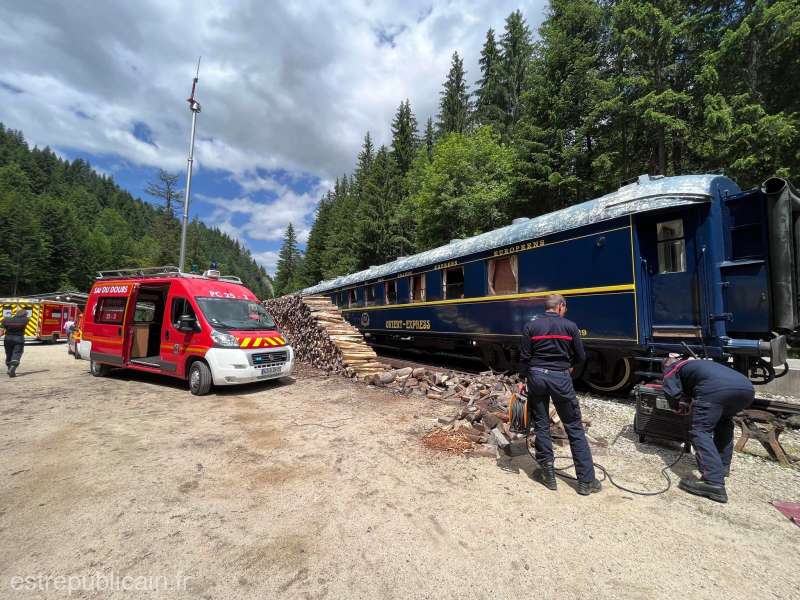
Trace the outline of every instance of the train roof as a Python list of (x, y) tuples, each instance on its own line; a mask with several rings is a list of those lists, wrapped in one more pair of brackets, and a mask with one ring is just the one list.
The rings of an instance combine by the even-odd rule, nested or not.
[(629, 215), (710, 201), (715, 182), (722, 181), (738, 190), (731, 180), (721, 175), (705, 174), (667, 177), (642, 175), (638, 180), (604, 196), (465, 239), (453, 240), (449, 244), (354, 273), (327, 280), (301, 291), (301, 295), (312, 295), (439, 263), (599, 222), (620, 218)]

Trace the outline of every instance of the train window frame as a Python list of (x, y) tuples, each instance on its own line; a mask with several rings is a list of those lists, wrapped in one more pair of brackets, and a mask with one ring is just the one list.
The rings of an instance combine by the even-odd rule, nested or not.
[[(398, 300), (398, 279), (392, 279), (384, 282), (384, 296), (385, 304), (389, 305), (393, 304), (397, 304)], [(391, 298), (389, 292), (390, 289), (392, 289), (395, 297)]]
[(687, 271), (686, 258), (686, 244), (684, 222), (682, 218), (659, 222), (656, 225), (656, 231), (658, 266), (658, 274), (683, 273)]
[[(517, 254), (493, 258), (488, 261), (487, 270), (487, 285), (488, 295), (496, 295), (515, 294), (519, 292), (519, 282), (518, 259)], [(509, 291), (505, 290), (499, 291), (495, 288), (495, 282), (494, 280), (497, 269), (497, 264), (508, 261), (514, 281), (514, 289)]]
[(377, 299), (376, 286), (375, 284), (365, 285), (365, 306), (373, 306), (377, 304)]
[[(409, 278), (409, 297), (410, 303), (420, 303), (425, 302), (426, 294), (426, 290), (425, 279), (426, 281), (425, 273), (411, 275)], [(417, 280), (420, 283), (419, 287), (420, 295), (419, 299), (416, 298), (415, 291), (418, 288), (414, 285)]]
[[(463, 299), (465, 296), (465, 281), (464, 266), (462, 265), (442, 269), (442, 281), (443, 299), (450, 300)], [(462, 281), (453, 283), (448, 283), (449, 276), (451, 272), (460, 272)], [(460, 294), (456, 291), (455, 294), (451, 295), (452, 290), (457, 290), (460, 288)]]
[(357, 288), (351, 288), (347, 291), (348, 295), (348, 307), (353, 307), (358, 305)]

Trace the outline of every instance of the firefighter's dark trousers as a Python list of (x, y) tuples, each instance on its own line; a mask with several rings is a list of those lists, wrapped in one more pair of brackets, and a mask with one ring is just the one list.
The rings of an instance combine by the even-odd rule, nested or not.
[(24, 337), (6, 335), (4, 339), (5, 359), (6, 368), (13, 366), (19, 366), (24, 349)]
[(578, 480), (588, 482), (593, 481), (596, 477), (590, 448), (583, 429), (580, 407), (575, 393), (571, 376), (568, 371), (555, 371), (532, 366), (528, 373), (528, 396), (534, 423), (536, 460), (541, 464), (554, 461), (554, 455), (550, 429), (549, 406), (551, 399), (562, 422), (569, 441)]
[(695, 450), (697, 464), (704, 481), (717, 485), (724, 485), (724, 478), (731, 465), (734, 443), (734, 426), (732, 417), (752, 403), (754, 398), (754, 392), (751, 387), (749, 390), (723, 390), (702, 395), (696, 395), (692, 403), (692, 423), (690, 431), (690, 438)]

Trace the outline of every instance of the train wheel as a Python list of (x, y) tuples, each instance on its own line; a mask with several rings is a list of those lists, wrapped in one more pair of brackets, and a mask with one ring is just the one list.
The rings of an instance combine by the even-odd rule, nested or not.
[(509, 359), (503, 347), (499, 344), (489, 343), (480, 346), (481, 360), (485, 365), (494, 371), (503, 372), (510, 370), (511, 366)]
[(585, 370), (582, 377), (583, 381), (593, 390), (604, 393), (622, 393), (628, 390), (633, 383), (634, 379), (633, 362), (631, 358), (596, 353), (592, 353), (588, 360), (592, 361)]

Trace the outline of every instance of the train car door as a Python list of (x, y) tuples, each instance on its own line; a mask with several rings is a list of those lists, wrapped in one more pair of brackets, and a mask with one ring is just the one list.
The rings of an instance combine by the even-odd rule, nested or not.
[(699, 218), (698, 209), (692, 208), (665, 212), (637, 218), (637, 229), (645, 279), (644, 297), (649, 301), (651, 333), (653, 338), (702, 338), (701, 306), (702, 298), (700, 255), (696, 240)]

